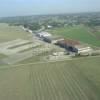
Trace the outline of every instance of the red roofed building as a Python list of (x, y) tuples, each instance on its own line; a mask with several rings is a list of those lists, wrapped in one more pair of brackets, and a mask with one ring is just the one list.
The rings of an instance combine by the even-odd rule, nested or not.
[(58, 41), (57, 45), (58, 45), (72, 52), (74, 52), (80, 54), (89, 54), (92, 50), (92, 48), (87, 46), (87, 45), (82, 44), (78, 41), (69, 39), (65, 39), (67, 40)]
[(58, 41), (58, 43), (57, 44), (66, 49), (73, 52), (78, 52), (77, 48), (74, 46), (79, 45), (80, 45), (80, 42), (75, 40), (67, 39), (66, 40)]

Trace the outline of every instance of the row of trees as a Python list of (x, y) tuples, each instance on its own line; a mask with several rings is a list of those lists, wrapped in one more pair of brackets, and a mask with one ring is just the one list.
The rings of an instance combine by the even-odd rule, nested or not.
[(23, 26), (26, 28), (28, 28), (32, 30), (37, 30), (41, 28), (41, 27), (42, 26), (37, 23), (32, 23), (30, 24), (24, 24)]

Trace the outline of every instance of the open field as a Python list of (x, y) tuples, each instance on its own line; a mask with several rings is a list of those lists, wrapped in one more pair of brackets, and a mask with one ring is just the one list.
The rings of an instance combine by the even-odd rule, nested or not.
[(73, 26), (75, 27), (71, 27), (57, 28), (48, 30), (49, 32), (53, 34), (60, 35), (66, 38), (69, 38), (81, 41), (82, 42), (90, 44), (96, 46), (100, 46), (100, 40), (97, 39), (97, 38), (90, 34), (89, 30), (87, 30), (89, 29), (83, 26)]
[(0, 100), (100, 100), (100, 77), (99, 79), (100, 73), (100, 61), (99, 63), (100, 57), (96, 57), (94, 58), (83, 58), (79, 60), (68, 61), (52, 63), (38, 64), (32, 64), (28, 65), (16, 66), (14, 69), (14, 65), (10, 66), (7, 66), (0, 68)]
[[(37, 49), (36, 47), (33, 52), (33, 50), (32, 49), (29, 53), (28, 51), (23, 52), (19, 52), (19, 51), (23, 49), (22, 47), (23, 45), (26, 50), (28, 49), (22, 42), (18, 43), (19, 39), (16, 44), (17, 46), (11, 44), (10, 44), (4, 47), (6, 49), (11, 49), (18, 51), (18, 55), (17, 53), (14, 54), (9, 56), (9, 57), (4, 59), (4, 61), (13, 63), (10, 65), (0, 65), (0, 100), (100, 100), (100, 57), (84, 58), (73, 60), (55, 62), (49, 63), (51, 62), (45, 63), (36, 63), (36, 61), (41, 59), (42, 53), (48, 52), (48, 53), (55, 48), (51, 45), (47, 44), (45, 44), (43, 48), (41, 47)], [(83, 42), (89, 43), (94, 45), (99, 46), (99, 41), (98, 41), (93, 37), (89, 34), (87, 34), (85, 28), (81, 27), (82, 26), (79, 26), (75, 27), (71, 27), (67, 29), (61, 28), (63, 29), (56, 29), (52, 31), (56, 34), (62, 35), (60, 34), (65, 35), (65, 37), (69, 36), (71, 38), (78, 39), (82, 41)], [(0, 42), (3, 42), (15, 40), (19, 38), (22, 40), (27, 40), (27, 33), (20, 29), (19, 27), (7, 26), (7, 24), (0, 24)], [(37, 53), (41, 54), (40, 56), (31, 56), (34, 52), (34, 55), (38, 55)], [(18, 62), (22, 65), (15, 65), (16, 62)], [(5, 56), (2, 54), (0, 54), (1, 58)], [(32, 63), (35, 62), (35, 64), (29, 64), (27, 63)], [(12, 49), (11, 45), (15, 46)], [(30, 58), (26, 60), (23, 59), (26, 58)], [(25, 60), (21, 62), (18, 61), (21, 60)], [(44, 52), (44, 48), (46, 48), (45, 50)], [(24, 65), (22, 64), (20, 63), (24, 63)], [(94, 43), (91, 42), (93, 41)]]
[(7, 57), (6, 55), (0, 53), (0, 59)]
[(16, 26), (17, 27), (13, 26), (8, 26), (8, 24), (1, 24), (0, 22), (0, 43), (3, 42), (14, 40), (19, 38), (22, 39), (27, 39), (28, 37), (27, 36), (27, 32), (26, 32), (20, 28)]
[(32, 37), (28, 32), (26, 32), (22, 29), (21, 28), (21, 27), (14, 26), (10, 26), (7, 24), (0, 23), (0, 64), (12, 63), (17, 62), (21, 60), (27, 59), (31, 57), (32, 57), (32, 47), (35, 47), (39, 44), (34, 43), (34, 45), (31, 43), (32, 41), (30, 42), (29, 38), (30, 40), (30, 36), (31, 38), (32, 39)]

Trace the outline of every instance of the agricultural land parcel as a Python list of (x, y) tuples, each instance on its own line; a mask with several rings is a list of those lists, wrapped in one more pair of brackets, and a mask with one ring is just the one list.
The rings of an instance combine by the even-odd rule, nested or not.
[(9, 66), (2, 66), (0, 69), (0, 99), (3, 100), (100, 100), (100, 61), (99, 63), (100, 57), (94, 57), (92, 58), (82, 58), (79, 60), (67, 61), (51, 63), (39, 64), (22, 65), (16, 66), (15, 65)]
[[(94, 33), (90, 33), (89, 29), (86, 27), (82, 25), (78, 26), (80, 25), (77, 26), (69, 27), (57, 28), (53, 29), (49, 29), (48, 31), (53, 34), (62, 36), (66, 38), (69, 38), (81, 41), (82, 42), (87, 43), (91, 45), (98, 46), (100, 47), (100, 39), (98, 39), (92, 35)], [(96, 32), (95, 34), (98, 34), (100, 37), (100, 32)]]
[(17, 27), (13, 26), (9, 26), (8, 24), (0, 24), (0, 43), (3, 42), (5, 42), (13, 40), (20, 38), (21, 39), (27, 39), (28, 38), (27, 33), (28, 32), (26, 32), (20, 28), (16, 26)]
[[(24, 31), (21, 27), (15, 26), (10, 26), (7, 24), (1, 23), (0, 26), (0, 45), (5, 44), (9, 42), (13, 42), (11, 44), (11, 46), (12, 44), (14, 48), (7, 48), (10, 49), (16, 49), (17, 47), (16, 45), (15, 47), (14, 44), (19, 44), (18, 46), (19, 47), (23, 46), (23, 48), (25, 44), (24, 44), (23, 40), (24, 41), (30, 41), (30, 37), (32, 41), (32, 35), (31, 35), (27, 32)], [(4, 53), (0, 53), (0, 60), (7, 58), (9, 56), (2, 54)], [(21, 46), (19, 43), (22, 43), (23, 41), (23, 43)], [(2, 61), (0, 61), (0, 64), (2, 64)], [(14, 42), (15, 40), (16, 42), (17, 43)], [(26, 47), (28, 45), (27, 43)], [(1, 49), (3, 49), (2, 46)], [(13, 54), (12, 56), (14, 56)], [(16, 57), (16, 54), (15, 55)]]
[[(75, 60), (58, 62), (53, 63), (37, 64), (32, 64), (20, 65), (18, 66), (14, 65), (4, 66), (0, 65), (0, 100), (100, 100), (100, 57), (93, 57), (91, 58), (83, 58)], [(0, 35), (1, 42), (3, 42), (16, 39), (20, 37), (20, 38), (25, 39), (28, 37), (24, 35), (26, 34), (27, 36), (27, 33), (22, 31), (20, 35), (19, 33), (21, 32), (16, 31), (16, 28), (14, 26), (13, 29), (14, 29), (12, 33), (11, 34), (12, 29), (5, 24), (1, 24), (2, 30), (3, 29)], [(29, 60), (26, 60), (27, 64)], [(18, 30), (19, 30), (19, 26), (17, 29)], [(8, 27), (8, 29), (5, 28)], [(3, 57), (3, 55), (0, 56)], [(9, 32), (7, 31), (10, 30)]]

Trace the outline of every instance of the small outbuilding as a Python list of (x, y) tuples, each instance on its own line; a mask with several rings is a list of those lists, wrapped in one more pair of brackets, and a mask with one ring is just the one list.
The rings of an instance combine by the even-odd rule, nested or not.
[(83, 44), (79, 45), (75, 45), (75, 47), (77, 50), (78, 51), (77, 54), (82, 55), (91, 55), (91, 54), (93, 50), (92, 48), (86, 45), (81, 45)]
[(41, 33), (37, 33), (37, 36), (41, 38), (49, 37), (53, 36), (49, 33), (47, 32), (39, 32)]

